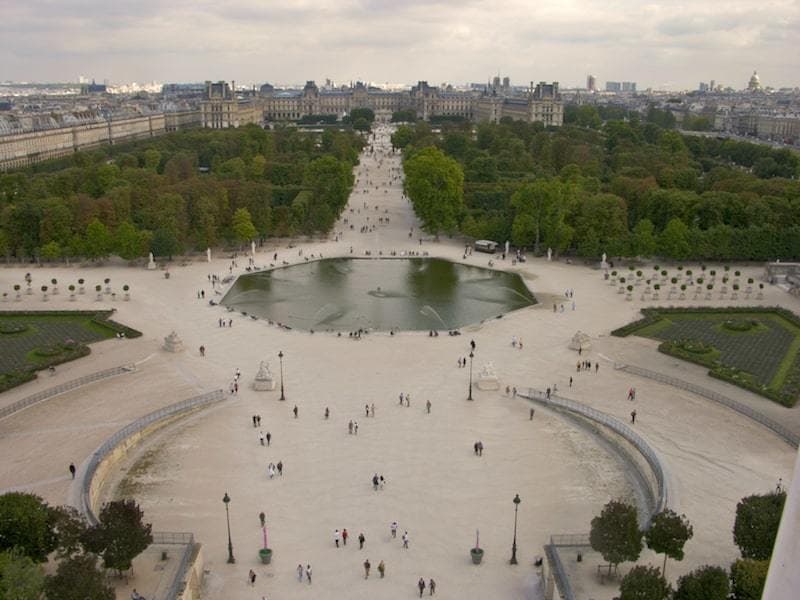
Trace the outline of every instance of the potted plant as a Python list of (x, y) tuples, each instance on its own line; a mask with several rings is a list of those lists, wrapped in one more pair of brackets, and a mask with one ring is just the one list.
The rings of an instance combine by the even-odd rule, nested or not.
[(110, 282), (110, 278), (106, 278), (105, 277), (104, 282), (106, 286), (105, 293), (107, 294), (111, 293)]
[(470, 553), (473, 564), (481, 564), (482, 559), (484, 551), (479, 545), (479, 532), (480, 531), (476, 530), (476, 543), (474, 547), (470, 549)]
[(123, 286), (123, 290), (125, 293), (124, 299), (126, 300), (126, 301), (130, 299), (130, 295), (129, 292), (130, 288), (128, 284), (124, 284)]
[(13, 287), (13, 288), (16, 293), (16, 298), (15, 298), (17, 301), (20, 300), (20, 291), (21, 287), (19, 284), (15, 284)]
[(51, 284), (53, 285), (53, 289), (52, 291), (53, 295), (57, 295), (58, 293), (57, 283), (57, 279), (53, 278), (51, 280)]
[(263, 547), (259, 551), (259, 557), (263, 565), (264, 564), (270, 564), (271, 560), (272, 553), (272, 549), (268, 549), (267, 535), (267, 531), (266, 526), (262, 526), (263, 538)]
[(85, 291), (84, 286), (84, 279), (82, 278), (81, 277), (78, 281), (79, 287), (80, 285), (78, 293), (82, 295)]
[(634, 286), (632, 285), (628, 285), (626, 288), (628, 293), (626, 298), (627, 300), (631, 300), (632, 298), (632, 292), (634, 288)]
[(99, 283), (95, 286), (95, 290), (97, 294), (97, 301), (102, 300), (102, 287)]
[(70, 300), (73, 301), (75, 300), (75, 286), (74, 284), (70, 284), (68, 287), (68, 288), (70, 292)]
[(48, 286), (44, 285), (40, 287), (43, 294), (43, 301), (47, 301), (47, 296)]

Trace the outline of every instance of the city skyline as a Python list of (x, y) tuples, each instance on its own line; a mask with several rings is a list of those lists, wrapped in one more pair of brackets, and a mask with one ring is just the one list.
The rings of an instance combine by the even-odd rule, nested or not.
[(80, 74), (112, 82), (233, 80), (250, 83), (332, 79), (343, 84), (356, 79), (375, 82), (475, 82), (497, 74), (510, 76), (516, 86), (542, 80), (563, 82), (564, 87), (583, 87), (587, 74), (594, 74), (601, 85), (607, 80), (636, 81), (639, 89), (695, 89), (699, 81), (715, 80), (725, 86), (743, 90), (752, 71), (757, 69), (764, 87), (797, 87), (800, 59), (793, 44), (800, 29), (800, 5), (792, 1), (755, 2), (751, 0), (728, 1), (724, 14), (719, 13), (717, 3), (709, 1), (686, 4), (668, 1), (642, 4), (634, 0), (562, 2), (506, 2), (499, 5), (482, 0), (424, 2), (377, 0), (330, 2), (295, 1), (283, 6), (249, 0), (227, 2), (142, 0), (107, 3), (99, 0), (29, 1), (10, 0), (0, 30), (0, 50), (7, 56), (0, 80), (35, 81), (74, 81)]

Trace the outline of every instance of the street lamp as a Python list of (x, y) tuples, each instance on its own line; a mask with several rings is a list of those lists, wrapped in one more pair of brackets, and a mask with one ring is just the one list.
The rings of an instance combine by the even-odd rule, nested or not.
[(518, 507), (521, 501), (521, 500), (518, 494), (516, 494), (513, 500), (515, 507), (514, 532), (512, 547), (512, 555), (510, 560), (510, 564), (514, 565), (518, 564), (516, 556), (516, 551), (517, 547), (516, 543), (517, 521), (517, 517)]
[(282, 351), (279, 351), (279, 354), (278, 354), (280, 362), (281, 382), (281, 395), (279, 399), (279, 400), (284, 401), (285, 401), (284, 387), (283, 374), (283, 365), (282, 361), (283, 357), (284, 356)]
[(233, 548), (231, 538), (230, 525), (229, 510), (228, 506), (230, 501), (230, 498), (226, 491), (222, 500), (225, 505), (226, 511), (227, 526), (228, 538), (228, 555), (227, 564), (235, 564), (235, 559), (233, 553)]
[(469, 383), (469, 388), (468, 401), (473, 401), (472, 392), (472, 377), (473, 361), (474, 353), (471, 349), (469, 356), (470, 360)]

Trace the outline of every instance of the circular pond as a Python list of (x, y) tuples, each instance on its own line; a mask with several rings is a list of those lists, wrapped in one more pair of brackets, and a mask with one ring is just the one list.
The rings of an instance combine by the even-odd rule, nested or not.
[(352, 331), (359, 329), (390, 330), (449, 330), (497, 316), (507, 312), (532, 305), (536, 300), (518, 275), (432, 258), (376, 259), (335, 258), (322, 260), (240, 276), (222, 300), (222, 304), (242, 312), (296, 328), (321, 330)]

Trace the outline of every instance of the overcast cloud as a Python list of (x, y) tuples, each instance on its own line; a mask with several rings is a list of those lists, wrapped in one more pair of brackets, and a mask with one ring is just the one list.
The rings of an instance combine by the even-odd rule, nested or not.
[(510, 76), (513, 83), (555, 79), (565, 86), (584, 85), (587, 73), (595, 74), (600, 85), (607, 80), (635, 80), (641, 88), (695, 88), (698, 82), (712, 80), (741, 89), (756, 68), (764, 85), (794, 87), (800, 84), (800, 3), (796, 0), (696, 0), (692, 2), (620, 0), (172, 0), (0, 0), (0, 80), (76, 81), (79, 75), (115, 82), (232, 80), (243, 83), (297, 83), (310, 79), (343, 82), (354, 80), (401, 83), (425, 79), (432, 83), (484, 81), (495, 74)]

